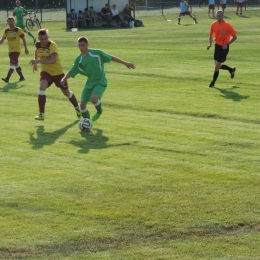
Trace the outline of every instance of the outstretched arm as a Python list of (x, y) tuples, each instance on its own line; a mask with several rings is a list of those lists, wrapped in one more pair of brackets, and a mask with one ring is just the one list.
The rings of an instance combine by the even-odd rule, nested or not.
[(60, 83), (64, 86), (65, 86), (65, 83), (67, 79), (71, 77), (70, 73), (68, 71), (62, 79), (61, 79)]
[(135, 69), (135, 65), (133, 63), (127, 62), (119, 58), (113, 56), (111, 60), (115, 62), (120, 63), (124, 65), (128, 68), (131, 69)]

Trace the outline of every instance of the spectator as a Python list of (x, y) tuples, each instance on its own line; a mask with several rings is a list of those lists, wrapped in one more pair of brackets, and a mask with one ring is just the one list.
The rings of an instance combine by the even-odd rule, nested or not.
[(131, 12), (131, 11), (134, 9), (130, 8), (129, 4), (126, 4), (126, 6), (123, 11), (123, 14), (125, 19), (128, 23), (128, 26), (130, 21), (134, 21), (135, 19), (132, 17)]
[(237, 8), (236, 15), (238, 15), (238, 12), (240, 8), (240, 15), (242, 15), (242, 8), (244, 4), (244, 0), (236, 0), (237, 2)]
[(210, 17), (210, 12), (212, 9), (213, 18), (215, 18), (215, 12), (214, 14), (215, 4), (215, 0), (209, 0), (208, 11), (208, 17)]
[(110, 11), (109, 9), (109, 5), (107, 4), (106, 3), (105, 7), (102, 8), (101, 13), (102, 20), (105, 20), (107, 23), (107, 27), (110, 27), (111, 17)]
[(84, 27), (86, 28), (87, 27), (91, 27), (92, 25), (92, 20), (88, 11), (88, 8), (85, 8), (85, 11), (83, 12), (84, 18)]
[(98, 18), (98, 17), (96, 13), (93, 9), (93, 6), (90, 6), (89, 14), (92, 20), (93, 23), (94, 21), (94, 27), (96, 27), (96, 22)]
[(85, 21), (84, 15), (83, 14), (81, 10), (79, 10), (78, 17), (77, 21), (78, 19), (78, 26), (79, 28), (83, 28)]
[(70, 16), (72, 24), (73, 29), (74, 28), (78, 27), (78, 25), (77, 14), (75, 14), (75, 10), (73, 9), (71, 9), (71, 13)]
[(112, 17), (112, 19), (117, 21), (117, 25), (119, 28), (120, 24), (121, 20), (122, 20), (120, 16), (119, 15), (118, 8), (117, 10), (116, 4), (113, 4), (111, 11)]

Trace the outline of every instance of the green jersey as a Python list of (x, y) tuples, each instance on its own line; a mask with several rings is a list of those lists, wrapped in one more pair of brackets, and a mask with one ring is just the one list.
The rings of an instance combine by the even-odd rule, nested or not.
[(107, 85), (107, 81), (106, 76), (104, 70), (104, 63), (110, 62), (112, 58), (112, 56), (103, 52), (102, 50), (96, 49), (89, 49), (87, 55), (83, 56), (81, 54), (75, 59), (74, 63), (69, 72), (72, 78), (73, 76), (73, 78), (78, 74), (80, 74), (88, 77), (86, 84), (87, 88), (91, 88), (92, 86), (96, 84), (103, 85)]
[(25, 14), (29, 12), (24, 8), (20, 6), (21, 7), (16, 7), (13, 12), (13, 14), (16, 18), (16, 26), (23, 28), (25, 27), (23, 17), (24, 13)]

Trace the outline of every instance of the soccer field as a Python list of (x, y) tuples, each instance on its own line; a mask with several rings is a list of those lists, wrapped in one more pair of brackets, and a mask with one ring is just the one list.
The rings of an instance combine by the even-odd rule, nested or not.
[[(22, 49), (20, 61), (26, 81), (18, 82), (19, 76), (14, 72), (9, 83), (0, 82), (0, 107), (1, 111), (0, 152), (0, 259), (54, 259), (123, 260), (222, 259), (260, 259), (260, 215), (259, 200), (260, 170), (259, 159), (260, 155), (259, 48), (259, 10), (249, 10), (237, 17), (233, 11), (226, 13), (226, 20), (232, 24), (237, 31), (238, 40), (231, 47), (226, 64), (238, 67), (233, 80), (227, 71), (221, 71), (215, 88), (208, 89), (214, 70), (213, 48), (207, 51), (209, 29), (213, 19), (207, 17), (207, 11), (194, 13), (200, 22), (196, 26), (188, 16), (182, 18), (181, 25), (177, 25), (177, 13), (153, 16), (139, 16), (146, 27), (127, 29), (114, 29), (80, 30), (76, 33), (66, 30), (64, 22), (44, 22), (41, 27), (49, 29), (50, 38), (58, 44), (60, 57), (65, 73), (69, 70), (78, 54), (77, 38), (83, 35), (89, 38), (90, 46), (136, 64), (136, 70), (129, 70), (122, 65), (114, 62), (105, 65), (109, 85), (102, 99), (104, 111), (90, 133), (79, 132), (77, 117), (70, 103), (54, 85), (47, 90), (46, 116), (44, 122), (35, 121), (34, 117), (38, 114), (38, 101), (39, 73), (33, 73), (29, 62), (34, 56), (33, 40), (27, 36), (27, 42), (30, 53), (27, 57)], [(74, 79), (69, 79), (69, 87), (79, 99), (86, 79), (79, 75)], [(0, 46), (1, 61), (0, 65), (1, 77), (5, 77), (8, 69), (7, 41)], [(95, 113), (93, 105), (89, 104), (91, 115)]]

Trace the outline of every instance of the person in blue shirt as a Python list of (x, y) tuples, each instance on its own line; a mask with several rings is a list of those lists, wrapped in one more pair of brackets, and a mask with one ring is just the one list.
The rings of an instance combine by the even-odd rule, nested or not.
[(185, 0), (181, 0), (180, 5), (180, 9), (181, 13), (180, 11), (178, 19), (178, 23), (180, 26), (181, 16), (189, 15), (194, 21), (194, 24), (197, 24), (198, 22), (197, 20), (188, 9), (189, 9), (188, 1), (187, 3)]
[(226, 6), (227, 0), (220, 0), (220, 2), (222, 9), (224, 15), (224, 12), (226, 8)]
[(215, 17), (215, 11), (214, 13), (215, 5), (215, 0), (209, 0), (208, 11), (208, 17), (210, 17), (210, 12), (212, 9), (212, 13), (214, 19)]

